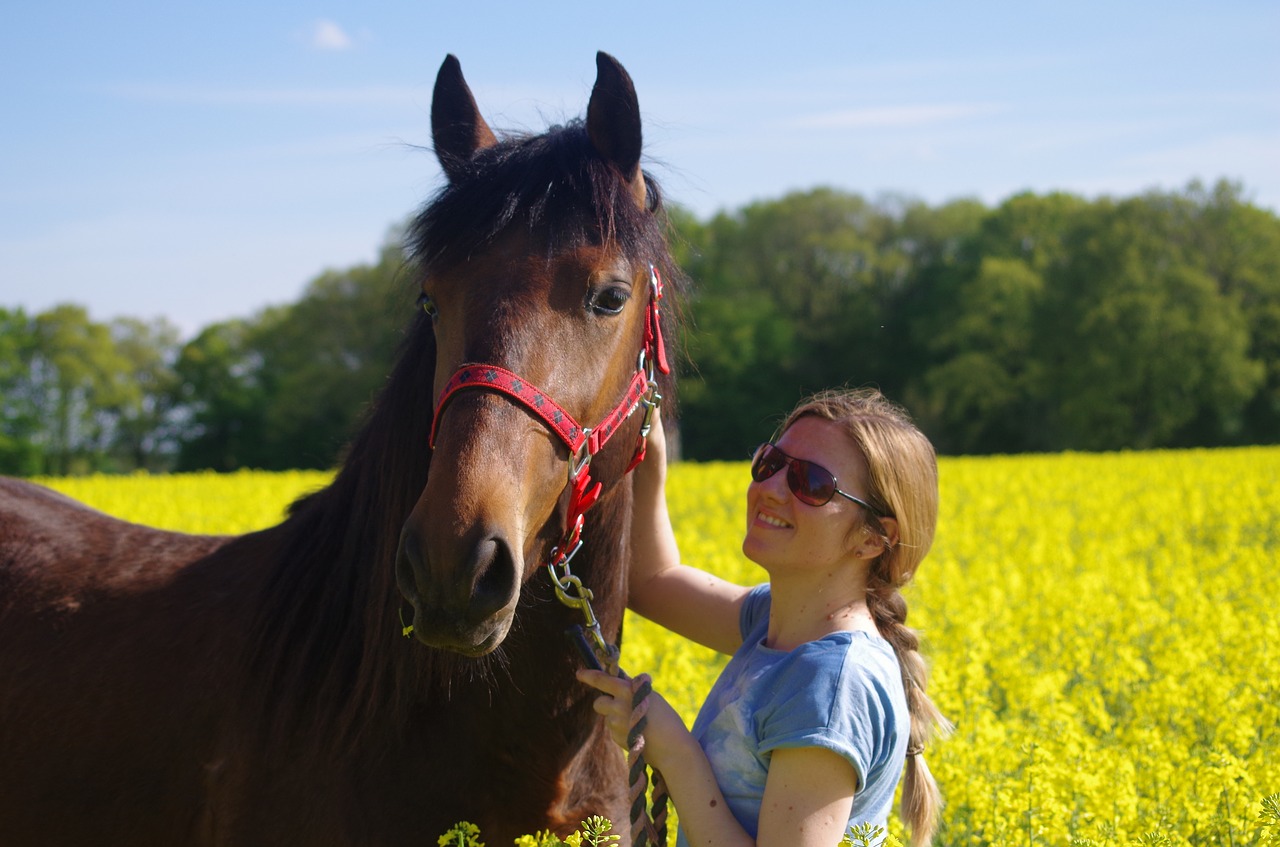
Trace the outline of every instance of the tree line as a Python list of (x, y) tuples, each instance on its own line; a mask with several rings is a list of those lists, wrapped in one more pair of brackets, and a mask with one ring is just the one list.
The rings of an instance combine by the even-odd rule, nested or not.
[[(1021, 193), (993, 208), (969, 199), (934, 206), (901, 197), (869, 198), (824, 188), (759, 202), (703, 220), (679, 209), (672, 211), (672, 248), (693, 281), (678, 349), (682, 450), (687, 459), (743, 459), (801, 394), (830, 385), (876, 385), (908, 408), (944, 454), (1270, 444), (1280, 435), (1280, 217), (1247, 201), (1241, 186), (1222, 182), (1119, 199)], [(0, 471), (27, 475), (105, 471), (331, 467), (385, 378), (414, 300), (414, 279), (394, 233), (374, 263), (324, 273), (311, 282), (297, 302), (206, 327), (185, 343), (167, 321), (123, 318), (97, 324), (80, 306), (62, 305), (36, 315), (0, 307)]]

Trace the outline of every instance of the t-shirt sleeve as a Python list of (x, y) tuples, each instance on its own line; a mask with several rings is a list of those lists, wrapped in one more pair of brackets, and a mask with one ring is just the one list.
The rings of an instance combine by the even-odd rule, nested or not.
[(744, 598), (740, 611), (740, 634), (744, 640), (763, 622), (767, 622), (770, 607), (771, 595), (769, 583), (765, 583), (752, 587)]
[(787, 748), (819, 747), (833, 751), (851, 763), (857, 776), (859, 790), (866, 786), (873, 764), (889, 753), (895, 741), (893, 710), (886, 684), (877, 674), (877, 668), (867, 666), (855, 658), (856, 649), (837, 643), (813, 642), (787, 666), (771, 686), (772, 693), (757, 711), (760, 753)]

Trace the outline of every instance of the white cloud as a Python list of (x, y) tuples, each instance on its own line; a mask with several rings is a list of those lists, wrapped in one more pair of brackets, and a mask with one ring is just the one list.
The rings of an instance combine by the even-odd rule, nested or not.
[(353, 44), (351, 37), (336, 23), (326, 19), (322, 19), (313, 24), (310, 33), (310, 43), (313, 48), (326, 51), (343, 51), (351, 48)]

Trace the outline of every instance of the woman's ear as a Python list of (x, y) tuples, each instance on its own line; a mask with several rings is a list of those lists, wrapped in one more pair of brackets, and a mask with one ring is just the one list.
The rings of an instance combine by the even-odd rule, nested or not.
[(883, 544), (887, 544), (887, 549), (891, 550), (897, 546), (899, 542), (899, 526), (896, 518), (890, 517), (884, 517), (878, 519), (883, 529), (883, 537), (879, 539)]
[(869, 522), (863, 525), (864, 537), (854, 549), (854, 555), (861, 559), (874, 559), (896, 547), (899, 541), (898, 524), (895, 518), (889, 517), (878, 518), (879, 527), (882, 531), (877, 531), (875, 524)]

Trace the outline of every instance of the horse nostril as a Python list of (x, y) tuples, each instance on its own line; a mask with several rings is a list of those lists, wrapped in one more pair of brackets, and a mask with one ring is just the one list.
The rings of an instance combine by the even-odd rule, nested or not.
[(411, 602), (421, 597), (417, 576), (425, 572), (423, 551), (416, 532), (407, 524), (402, 530), (395, 561), (395, 574), (398, 587), (403, 597)]
[(471, 571), (475, 575), (470, 603), (471, 617), (476, 620), (483, 620), (504, 608), (510, 601), (517, 587), (517, 568), (510, 546), (501, 538), (485, 538), (477, 544), (473, 552), (473, 567)]

